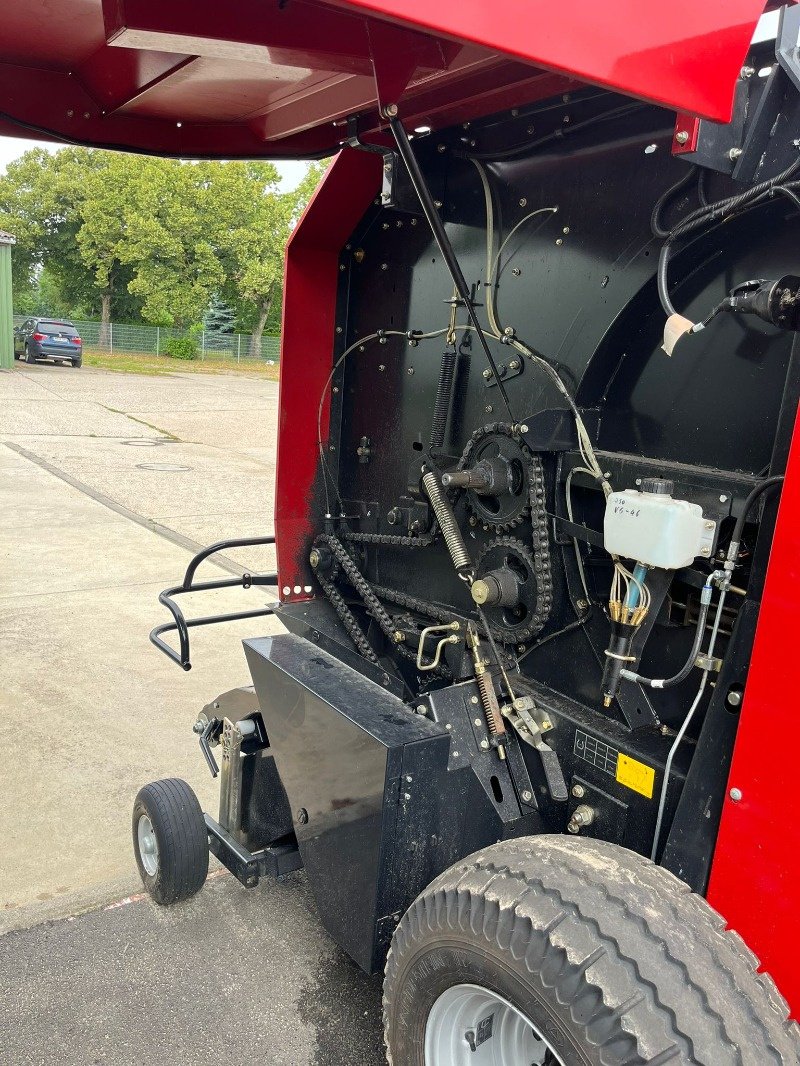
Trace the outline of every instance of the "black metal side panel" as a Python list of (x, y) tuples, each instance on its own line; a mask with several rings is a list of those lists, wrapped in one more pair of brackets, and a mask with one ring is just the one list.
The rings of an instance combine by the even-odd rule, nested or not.
[(401, 701), (332, 656), (299, 637), (291, 634), (246, 641), (245, 649), (280, 776), (292, 808), (300, 852), (326, 929), (366, 972), (380, 968), (385, 950), (386, 930), (393, 931), (398, 900), (389, 873), (393, 866), (402, 775), (415, 776), (417, 764), (428, 774), (447, 770), (449, 737), (442, 727), (410, 712)]

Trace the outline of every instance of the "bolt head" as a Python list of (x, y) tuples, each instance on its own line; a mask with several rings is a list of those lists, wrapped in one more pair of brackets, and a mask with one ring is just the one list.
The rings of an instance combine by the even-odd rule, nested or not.
[(509, 368), (510, 370), (514, 370), (518, 369), (520, 363), (516, 360), (512, 360), (509, 364)]
[(305, 808), (300, 808), (296, 815), (296, 821), (300, 824), (307, 824), (308, 820), (308, 813)]
[(682, 145), (687, 143), (689, 139), (689, 132), (684, 130), (680, 130), (675, 135), (675, 139), (677, 143)]
[(487, 750), (489, 747), (489, 742), (485, 739), (480, 742), (480, 748), (483, 750)]
[(580, 830), (580, 826), (574, 821), (570, 821), (567, 827), (568, 832), (572, 834), (578, 834)]
[(735, 689), (729, 692), (726, 699), (727, 704), (732, 707), (740, 707), (742, 700), (742, 692)]
[(418, 705), (416, 708), (416, 713), (419, 715), (427, 715), (427, 707), (424, 705)]
[(575, 784), (572, 789), (572, 796), (575, 798), (583, 798), (585, 795), (585, 788), (579, 784)]
[(205, 728), (205, 725), (199, 718), (193, 725), (192, 729), (195, 734), (199, 735), (203, 733)]
[(488, 379), (492, 377), (492, 373), (491, 369), (487, 368), (482, 372), (482, 377), (483, 375), (484, 379)]
[(519, 199), (519, 207), (523, 207), (527, 206), (527, 198), (523, 197)]
[(533, 797), (532, 792), (528, 790), (522, 790), (521, 797), (525, 803), (530, 803)]
[(739, 802), (743, 798), (743, 794), (740, 788), (734, 787), (729, 790), (729, 797), (732, 802)]

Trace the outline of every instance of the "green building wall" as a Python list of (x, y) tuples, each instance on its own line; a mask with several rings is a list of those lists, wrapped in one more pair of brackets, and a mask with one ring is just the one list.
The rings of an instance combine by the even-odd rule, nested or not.
[(0, 243), (0, 368), (9, 368), (13, 366), (13, 313), (12, 292), (11, 259), (12, 246), (7, 243)]

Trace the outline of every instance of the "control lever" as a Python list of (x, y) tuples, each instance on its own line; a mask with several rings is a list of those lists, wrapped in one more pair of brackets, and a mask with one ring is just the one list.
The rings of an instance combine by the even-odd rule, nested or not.
[[(521, 739), (535, 749), (540, 759), (544, 782), (551, 800), (556, 803), (566, 802), (568, 798), (568, 790), (557, 752), (543, 740), (543, 730), (551, 728), (551, 723), (538, 712), (531, 697), (516, 697), (511, 705), (503, 708), (503, 714), (514, 726)], [(534, 714), (542, 718), (541, 722), (537, 721)]]

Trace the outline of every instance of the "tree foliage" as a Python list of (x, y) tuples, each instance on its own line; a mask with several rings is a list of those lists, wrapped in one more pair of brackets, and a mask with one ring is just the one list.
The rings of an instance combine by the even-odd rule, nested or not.
[(290, 193), (280, 193), (278, 171), (266, 162), (186, 162), (72, 147), (51, 154), (36, 148), (9, 165), (0, 182), (0, 226), (18, 237), (13, 257), (14, 280), (18, 306), (88, 317), (99, 313), (102, 321), (143, 319), (153, 324), (186, 328), (202, 322), (209, 308), (229, 308), (224, 317), (231, 325), (251, 329), (258, 337), (274, 316), (282, 285), (284, 243), (322, 173), (320, 165), (312, 165), (298, 188)]

